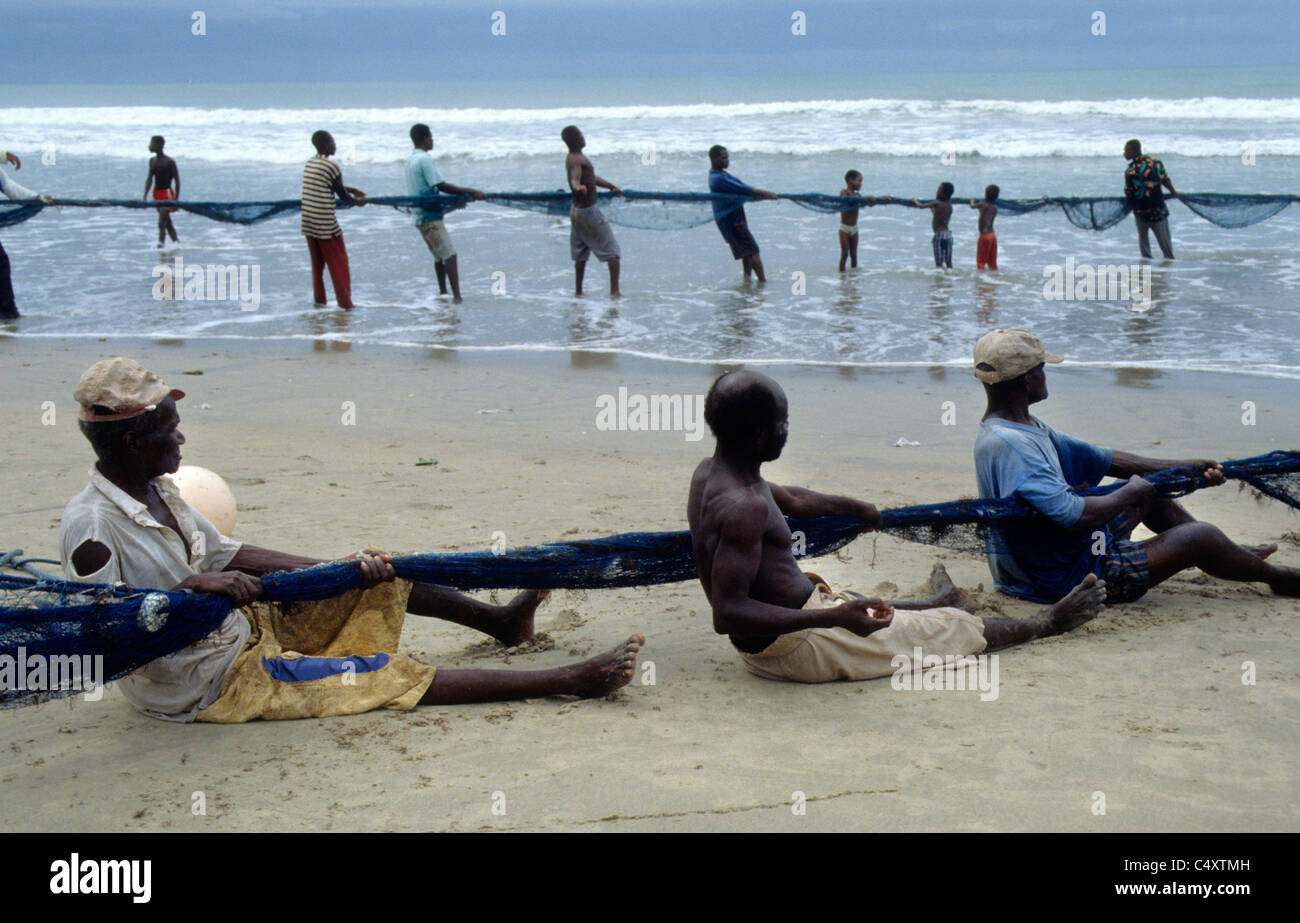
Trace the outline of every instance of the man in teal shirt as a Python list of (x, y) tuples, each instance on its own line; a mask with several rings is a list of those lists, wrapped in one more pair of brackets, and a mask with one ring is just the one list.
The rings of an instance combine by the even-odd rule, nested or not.
[[(454, 195), (468, 195), (478, 200), (484, 199), (486, 194), (476, 189), (456, 186), (443, 180), (432, 158), (433, 138), (429, 126), (419, 122), (411, 127), (409, 134), (415, 148), (404, 165), (408, 194), (412, 196), (437, 196), (438, 192)], [(440, 202), (415, 210), (413, 221), (434, 257), (440, 295), (446, 295), (450, 284), (454, 304), (461, 303), (456, 252), (443, 223), (444, 210)]]

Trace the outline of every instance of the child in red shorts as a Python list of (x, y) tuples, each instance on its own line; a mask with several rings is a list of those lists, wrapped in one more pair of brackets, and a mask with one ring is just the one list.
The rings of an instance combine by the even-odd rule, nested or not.
[(986, 186), (985, 199), (981, 202), (971, 199), (970, 206), (979, 210), (978, 226), (979, 234), (977, 246), (977, 269), (982, 270), (986, 268), (997, 271), (997, 239), (992, 227), (997, 213), (997, 201), (1000, 191), (997, 185)]

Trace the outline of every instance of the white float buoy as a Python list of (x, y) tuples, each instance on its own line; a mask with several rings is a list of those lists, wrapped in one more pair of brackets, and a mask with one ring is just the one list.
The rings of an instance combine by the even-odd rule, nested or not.
[(212, 470), (197, 466), (182, 465), (171, 477), (183, 499), (206, 517), (221, 534), (228, 537), (232, 535), (237, 519), (237, 508), (235, 496), (226, 482)]

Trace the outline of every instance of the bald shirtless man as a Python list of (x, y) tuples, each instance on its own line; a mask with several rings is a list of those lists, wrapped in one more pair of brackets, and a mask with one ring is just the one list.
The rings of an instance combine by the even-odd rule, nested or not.
[(924, 655), (962, 657), (1068, 631), (1094, 618), (1102, 608), (1103, 588), (1091, 574), (1060, 602), (1025, 620), (975, 617), (969, 597), (953, 585), (939, 563), (931, 575), (932, 597), (921, 602), (888, 602), (839, 594), (802, 572), (791, 550), (792, 534), (785, 517), (808, 519), (825, 515), (858, 517), (878, 529), (882, 518), (874, 505), (847, 497), (824, 495), (802, 488), (773, 485), (761, 477), (760, 466), (779, 457), (788, 435), (788, 402), (778, 383), (753, 371), (736, 371), (717, 378), (706, 397), (705, 417), (717, 441), (715, 454), (699, 464), (691, 482), (688, 515), (699, 579), (712, 607), (715, 632), (728, 635), (750, 671), (765, 678), (809, 682), (870, 679), (893, 674), (896, 654), (912, 658), (918, 646)]

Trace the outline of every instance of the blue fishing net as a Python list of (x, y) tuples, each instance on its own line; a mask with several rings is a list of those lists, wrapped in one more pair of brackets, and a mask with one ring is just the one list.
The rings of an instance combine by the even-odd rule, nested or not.
[[(626, 190), (621, 197), (602, 192), (598, 198), (602, 210), (610, 222), (629, 227), (659, 230), (683, 229), (706, 224), (754, 200), (750, 197), (707, 193)], [(241, 224), (253, 224), (301, 209), (299, 200), (235, 202), (149, 201), (126, 199), (59, 199), (56, 207), (114, 207), (140, 209), (175, 208), (213, 220)], [(1300, 196), (1180, 193), (1177, 199), (1202, 218), (1224, 228), (1240, 228), (1271, 218)], [(999, 199), (997, 204), (1002, 214), (1017, 215), (1058, 206), (1074, 226), (1102, 231), (1120, 222), (1132, 209), (1124, 197), (1045, 197), (1036, 199)], [(559, 189), (554, 192), (510, 192), (486, 194), (486, 203), (555, 216), (568, 216), (572, 195)], [(781, 199), (818, 212), (829, 213), (888, 205), (912, 208), (909, 197), (876, 197), (874, 202), (865, 197), (842, 197), (816, 193), (784, 194)], [(464, 195), (439, 195), (431, 197), (377, 196), (366, 199), (369, 204), (392, 207), (407, 212), (422, 207), (451, 211), (465, 207), (475, 201)], [(0, 201), (0, 228), (26, 221), (46, 207), (37, 200)], [(714, 203), (723, 205), (720, 214), (715, 216)], [(954, 197), (954, 204), (967, 200)]]
[[(222, 596), (75, 583), (53, 578), (0, 576), (0, 706), (24, 705), (70, 692), (21, 690), (5, 672), (5, 658), (103, 655), (103, 682), (110, 682), (215, 630), (230, 610), (230, 601)], [(697, 578), (689, 532), (631, 533), (494, 552), (397, 555), (391, 561), (400, 578), (468, 590), (490, 588), (569, 588), (596, 589), (663, 584)], [(1005, 527), (1058, 529), (1023, 500), (1012, 498), (1004, 500), (965, 499), (882, 511), (883, 531), (902, 539), (977, 553), (1000, 547), (1000, 533)], [(270, 573), (262, 578), (262, 599), (284, 603), (332, 598), (360, 585), (360, 571), (355, 561), (342, 561), (291, 572)], [(1300, 510), (1300, 451), (1281, 451), (1222, 464), (1225, 476), (1261, 494)], [(861, 520), (844, 517), (824, 517), (788, 522), (801, 539), (805, 558), (838, 551), (867, 529)], [(1176, 467), (1147, 477), (1161, 497), (1179, 497), (1205, 486), (1201, 470)], [(1123, 486), (1118, 482), (1081, 492), (1087, 495), (1103, 494)]]

